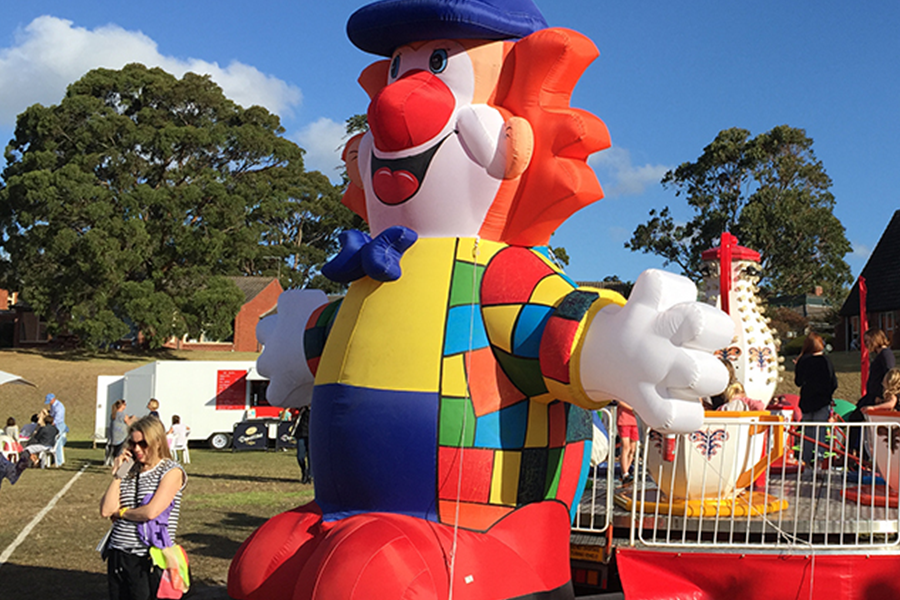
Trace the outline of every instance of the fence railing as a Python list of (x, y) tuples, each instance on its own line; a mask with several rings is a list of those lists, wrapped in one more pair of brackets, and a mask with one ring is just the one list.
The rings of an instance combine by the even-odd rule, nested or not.
[(702, 429), (689, 435), (665, 436), (648, 430), (640, 441), (633, 485), (617, 486), (614, 468), (614, 409), (604, 417), (611, 424), (609, 469), (595, 472), (582, 501), (574, 529), (578, 531), (603, 531), (612, 524), (617, 530), (627, 528), (630, 543), (669, 548), (789, 550), (888, 550), (900, 547), (900, 513), (895, 490), (900, 478), (900, 416), (873, 423), (789, 423), (763, 413), (709, 413)]

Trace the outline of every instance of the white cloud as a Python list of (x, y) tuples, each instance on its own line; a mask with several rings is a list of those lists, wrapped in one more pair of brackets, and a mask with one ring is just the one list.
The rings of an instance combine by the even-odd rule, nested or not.
[(302, 96), (298, 88), (252, 67), (235, 61), (223, 68), (217, 63), (191, 58), (184, 60), (160, 54), (155, 41), (138, 31), (128, 31), (116, 25), (108, 25), (91, 30), (76, 26), (70, 21), (50, 16), (41, 16), (16, 32), (12, 46), (0, 49), (0, 126), (12, 126), (17, 115), (33, 103), (56, 104), (62, 99), (66, 87), (90, 70), (99, 67), (118, 69), (129, 63), (138, 62), (151, 67), (160, 67), (180, 78), (188, 71), (208, 75), (221, 86), (227, 96), (242, 106), (260, 105), (283, 117), (301, 102)]
[(589, 164), (597, 171), (605, 192), (606, 197), (610, 198), (618, 196), (639, 195), (643, 193), (649, 185), (657, 185), (664, 175), (671, 167), (663, 165), (652, 165), (648, 164), (637, 166), (632, 164), (630, 153), (626, 148), (612, 147), (589, 157)]
[(863, 244), (858, 243), (854, 242), (852, 245), (852, 256), (858, 258), (866, 260), (870, 257), (871, 251), (869, 247)]
[(618, 243), (623, 243), (627, 241), (631, 238), (632, 232), (624, 227), (616, 226), (608, 227), (608, 235), (609, 239)]
[(341, 155), (346, 138), (345, 125), (326, 118), (321, 118), (305, 127), (290, 137), (306, 151), (304, 158), (304, 166), (307, 171), (318, 170), (335, 182), (340, 180), (340, 170), (343, 166)]

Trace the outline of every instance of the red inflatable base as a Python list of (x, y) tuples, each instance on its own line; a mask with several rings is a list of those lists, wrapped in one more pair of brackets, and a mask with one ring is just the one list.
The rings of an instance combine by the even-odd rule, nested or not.
[(625, 597), (629, 600), (754, 600), (766, 598), (778, 599), (861, 600), (900, 598), (900, 555), (856, 554), (826, 555), (730, 554), (691, 552), (672, 552), (626, 549), (616, 551), (616, 559)]
[(250, 537), (237, 552), (229, 571), (228, 594), (237, 600), (441, 600), (451, 597), (455, 600), (489, 600), (517, 599), (566, 600), (574, 598), (569, 563), (569, 513), (561, 502), (549, 501), (527, 505), (507, 515), (486, 532), (475, 532), (403, 515), (380, 513), (367, 513), (325, 523), (315, 502), (273, 517)]

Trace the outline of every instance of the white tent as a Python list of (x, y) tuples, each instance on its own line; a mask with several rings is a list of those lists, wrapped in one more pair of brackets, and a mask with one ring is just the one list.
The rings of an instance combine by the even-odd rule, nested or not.
[(2, 371), (0, 371), (0, 385), (7, 384), (7, 383), (14, 384), (19, 384), (31, 386), (36, 388), (35, 384), (34, 384), (16, 375)]

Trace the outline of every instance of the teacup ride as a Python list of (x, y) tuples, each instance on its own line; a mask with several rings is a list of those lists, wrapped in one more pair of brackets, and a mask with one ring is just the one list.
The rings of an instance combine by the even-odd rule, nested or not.
[(654, 514), (693, 517), (719, 517), (761, 515), (782, 510), (788, 506), (786, 501), (768, 494), (763, 486), (753, 486), (754, 482), (764, 478), (770, 466), (783, 455), (785, 435), (783, 418), (764, 411), (749, 411), (733, 412), (718, 411), (705, 413), (704, 427), (692, 433), (668, 437), (651, 430), (644, 453), (648, 473), (656, 485), (656, 490), (644, 484), (639, 491), (620, 490), (615, 496), (616, 503), (630, 510), (633, 502), (638, 502), (644, 514)]
[(864, 414), (868, 422), (878, 424), (875, 428), (867, 428), (865, 443), (868, 451), (873, 460), (875, 469), (885, 483), (873, 481), (845, 489), (844, 494), (847, 499), (865, 506), (898, 508), (898, 492), (900, 492), (900, 412), (890, 409), (877, 409)]

